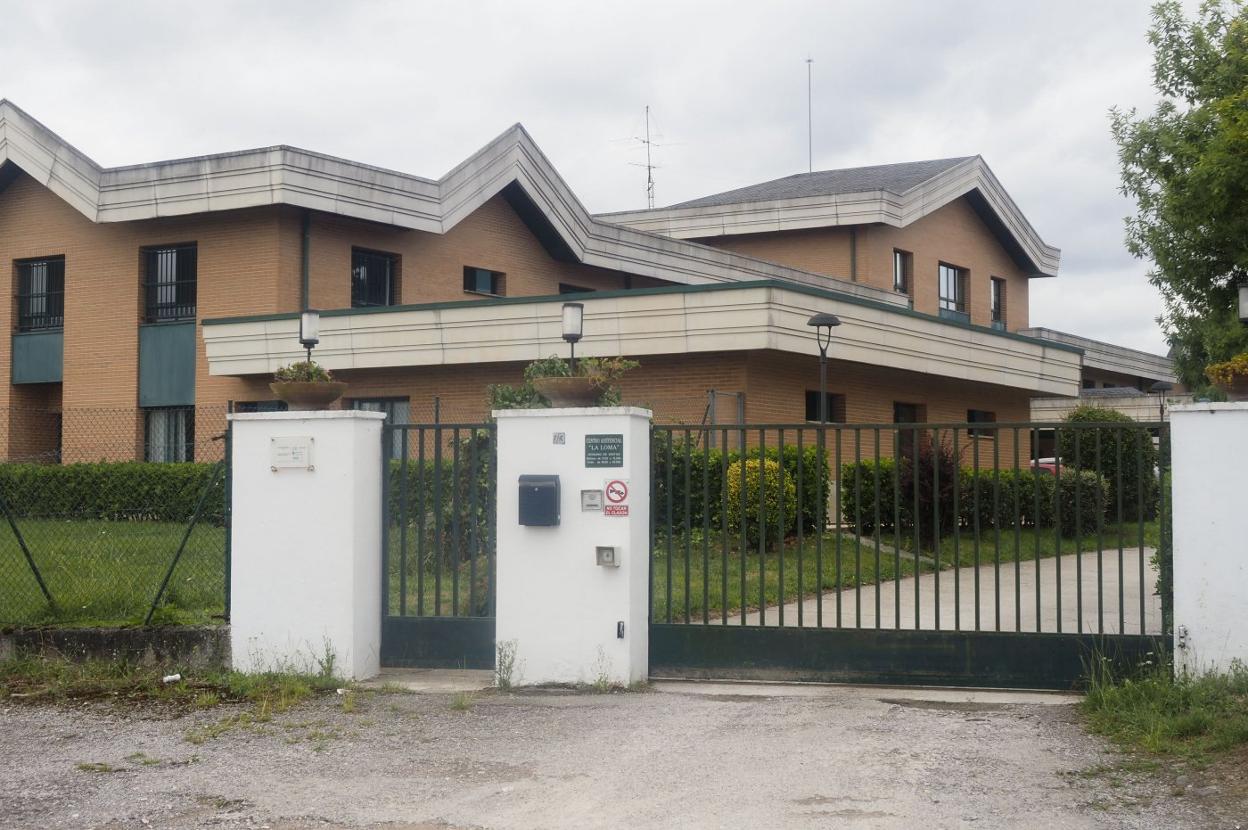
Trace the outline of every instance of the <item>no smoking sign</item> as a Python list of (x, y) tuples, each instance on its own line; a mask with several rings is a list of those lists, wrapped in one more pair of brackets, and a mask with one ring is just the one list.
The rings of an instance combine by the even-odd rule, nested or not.
[(629, 515), (629, 507), (628, 500), (629, 490), (627, 480), (617, 479), (607, 480), (604, 487), (605, 501), (603, 511), (604, 515), (609, 516), (625, 517)]

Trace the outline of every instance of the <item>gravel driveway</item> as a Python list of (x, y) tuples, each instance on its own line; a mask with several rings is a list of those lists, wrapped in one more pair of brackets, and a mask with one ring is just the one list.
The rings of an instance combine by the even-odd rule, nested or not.
[(621, 694), (482, 694), (461, 711), (449, 695), (359, 692), (345, 708), (341, 697), (323, 697), (258, 724), (221, 725), (244, 708), (220, 707), (183, 715), (158, 707), (123, 709), (103, 704), (64, 706), (5, 705), (0, 714), (0, 821), (2, 828), (243, 828), (392, 828), (941, 828), (1203, 828), (1229, 826), (1202, 812), (1199, 799), (1171, 796), (1170, 788), (1139, 773), (1099, 771), (1123, 761), (1081, 730), (1074, 706), (1035, 703), (1036, 698), (946, 692), (916, 693), (887, 689), (660, 684), (655, 692)]

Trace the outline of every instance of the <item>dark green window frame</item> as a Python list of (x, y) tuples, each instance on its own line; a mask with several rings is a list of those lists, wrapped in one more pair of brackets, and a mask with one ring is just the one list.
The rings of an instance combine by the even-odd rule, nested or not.
[(17, 331), (23, 332), (62, 329), (64, 325), (64, 287), (65, 259), (63, 255), (16, 261), (17, 303)]
[(193, 243), (181, 243), (174, 245), (153, 246), (141, 248), (145, 302), (145, 313), (144, 318), (147, 323), (156, 323), (195, 320), (197, 312), (197, 245)]
[(399, 298), (399, 257), (394, 254), (353, 247), (352, 252), (351, 290), (351, 304), (353, 308), (383, 307), (397, 305)]
[(463, 272), (464, 280), (463, 284), (465, 292), (500, 297), (505, 295), (505, 273), (473, 266), (465, 266)]

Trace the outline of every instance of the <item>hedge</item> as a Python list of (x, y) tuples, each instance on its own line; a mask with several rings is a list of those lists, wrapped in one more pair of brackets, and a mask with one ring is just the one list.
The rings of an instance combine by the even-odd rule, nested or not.
[[(977, 517), (980, 530), (1013, 527), (1016, 519), (1021, 527), (1045, 527), (1054, 527), (1056, 479), (1052, 475), (1025, 470), (981, 471), (976, 475), (974, 469), (962, 468), (958, 474), (958, 526), (974, 530)], [(842, 466), (840, 508), (843, 521), (867, 534), (875, 531), (875, 484), (878, 475), (880, 487), (880, 529), (890, 533), (896, 528), (899, 513), (902, 533), (913, 531), (914, 492), (908, 484), (904, 460), (900, 470), (892, 459), (882, 459), (877, 466), (873, 460)], [(1104, 478), (1091, 471), (1063, 470), (1061, 476), (1061, 514), (1063, 535), (1094, 532), (1099, 518), (1104, 519), (1109, 500), (1109, 488)], [(952, 532), (952, 488), (941, 485), (941, 535)], [(920, 491), (920, 529), (931, 527), (933, 508), (929, 492)], [(901, 484), (901, 504), (896, 505), (898, 479)], [(1076, 489), (1078, 493), (1079, 519), (1075, 516)], [(856, 496), (855, 471), (859, 477)], [(1037, 494), (1040, 502), (1038, 515), (1036, 509)]]
[[(0, 490), (14, 518), (171, 522), (188, 522), (219, 465), (207, 463), (100, 462), (51, 465), (0, 462)], [(206, 498), (200, 521), (219, 526), (223, 524), (225, 496), (224, 473), (220, 473)]]
[[(688, 516), (691, 528), (702, 528), (704, 519), (711, 529), (721, 528), (723, 520), (723, 484), (728, 469), (741, 458), (740, 450), (730, 450), (726, 457), (720, 448), (705, 449), (691, 441), (688, 454), (689, 472), (685, 472), (685, 442), (674, 439), (671, 444), (670, 486), (671, 512), (668, 516), (668, 452), (666, 440), (657, 439), (652, 442), (652, 469), (655, 504), (653, 512), (655, 527), (662, 530), (670, 520), (674, 530), (682, 527), (686, 519), (685, 498), (689, 499)], [(799, 514), (804, 530), (812, 530), (826, 524), (831, 479), (826, 450), (821, 466), (817, 446), (804, 446), (801, 455), (801, 493)], [(785, 483), (793, 483), (796, 500), (798, 470), (798, 450), (795, 444), (785, 444), (782, 463)], [(779, 450), (774, 447), (766, 450), (766, 459), (781, 462)], [(746, 450), (746, 459), (758, 459), (759, 449)], [(821, 468), (824, 476), (822, 500), (819, 491)], [(735, 473), (739, 489), (740, 466)]]

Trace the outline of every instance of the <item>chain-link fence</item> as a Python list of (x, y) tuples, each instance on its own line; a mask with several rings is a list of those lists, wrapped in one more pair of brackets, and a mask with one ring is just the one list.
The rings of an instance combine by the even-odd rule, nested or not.
[(120, 625), (166, 622), (203, 623), (221, 620), (226, 616), (227, 508), (228, 481), (225, 407), (151, 409), (8, 410), (0, 418), (0, 625)]

